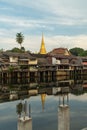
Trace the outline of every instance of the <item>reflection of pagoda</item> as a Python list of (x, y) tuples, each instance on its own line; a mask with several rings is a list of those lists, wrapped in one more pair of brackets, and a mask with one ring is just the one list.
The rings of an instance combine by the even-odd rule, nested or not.
[(42, 33), (42, 38), (40, 51), (39, 53), (42, 54), (46, 54), (46, 50), (44, 40), (43, 34)]
[(45, 102), (46, 94), (44, 92), (42, 95), (41, 93), (41, 98), (42, 106), (42, 110), (44, 110)]
[(69, 111), (68, 98), (68, 94), (61, 94), (63, 95), (59, 95), (59, 101), (58, 114), (58, 130), (69, 130), (70, 128), (70, 122)]

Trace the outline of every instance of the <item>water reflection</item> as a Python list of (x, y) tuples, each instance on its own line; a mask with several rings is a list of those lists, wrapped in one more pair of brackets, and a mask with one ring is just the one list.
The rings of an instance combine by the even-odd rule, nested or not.
[[(10, 129), (17, 130), (17, 119), (16, 108), (17, 102), (18, 104), (20, 100), (18, 99), (25, 100), (29, 100), (27, 101), (31, 104), (32, 110), (33, 129), (34, 130), (65, 130), (65, 128), (68, 130), (80, 130), (84, 128), (86, 128), (87, 120), (86, 110), (87, 106), (87, 80), (77, 79), (79, 80), (71, 79), (62, 79), (54, 82), (53, 81), (47, 82), (32, 83), (26, 84), (10, 84), (12, 85), (2, 84), (0, 86), (0, 103), (1, 101), (0, 108), (0, 112), (2, 117), (0, 125), (0, 130), (7, 130), (6, 125), (8, 126), (8, 130)], [(13, 126), (9, 126), (9, 123), (10, 125), (13, 120)], [(15, 101), (13, 102), (8, 102), (6, 101)], [(2, 102), (7, 102), (7, 103), (3, 103), (2, 105)], [(2, 125), (3, 123), (3, 127)], [(14, 125), (14, 129), (13, 127)]]
[(0, 102), (3, 102), (15, 100), (28, 98), (28, 97), (36, 95), (43, 93), (46, 93), (48, 95), (56, 95), (62, 93), (68, 92), (73, 94), (76, 95), (80, 95), (86, 93), (87, 93), (87, 80), (83, 80), (79, 79), (80, 80), (68, 79), (64, 80), (66, 79), (62, 80), (60, 80), (53, 82), (54, 81), (50, 82), (41, 82), (37, 83), (23, 84), (15, 84), (17, 85), (13, 84), (10, 85), (6, 84), (1, 84), (0, 87)]
[[(58, 129), (59, 125), (58, 117), (59, 115), (59, 106), (62, 106), (60, 105), (65, 104), (64, 106), (68, 105), (69, 106), (69, 110), (70, 114), (68, 117), (68, 118), (70, 122), (70, 130), (81, 130), (87, 126), (87, 107), (87, 99), (83, 101), (80, 100), (81, 98), (78, 100), (76, 100), (76, 98), (77, 96), (71, 94), (66, 93), (53, 95), (48, 95), (43, 93), (44, 97), (44, 111), (43, 108), (41, 94), (34, 96), (34, 95), (30, 97), (25, 99), (26, 100), (31, 104), (31, 112), (33, 127), (32, 129), (35, 130), (60, 130)], [(17, 100), (13, 102), (1, 103), (0, 106), (0, 116), (3, 118), (0, 118), (0, 130), (8, 130), (12, 129), (13, 130), (17, 130), (17, 121), (16, 106), (20, 101), (21, 100)], [(86, 96), (87, 98), (87, 94), (84, 96), (85, 95), (81, 95), (81, 97), (85, 97)], [(67, 94), (68, 94), (69, 97), (67, 97)], [(63, 102), (63, 98), (65, 99)], [(66, 121), (67, 123), (67, 120)]]

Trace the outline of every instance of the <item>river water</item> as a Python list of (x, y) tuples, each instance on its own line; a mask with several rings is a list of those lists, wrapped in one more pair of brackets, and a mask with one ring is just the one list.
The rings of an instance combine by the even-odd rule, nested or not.
[[(41, 95), (39, 94), (36, 96), (32, 96), (28, 98), (24, 99), (25, 100), (30, 104), (31, 104), (31, 110), (32, 122), (33, 130), (58, 130), (58, 114), (59, 100), (59, 96), (57, 95), (46, 95), (45, 97), (44, 108), (43, 110), (41, 99)], [(69, 100), (70, 118), (70, 130), (87, 130), (87, 93), (79, 94), (75, 94), (69, 93)], [(17, 130), (17, 122), (18, 116), (16, 112), (16, 106), (20, 101), (21, 100), (18, 100), (14, 101), (10, 101), (3, 103), (0, 104), (0, 130)]]

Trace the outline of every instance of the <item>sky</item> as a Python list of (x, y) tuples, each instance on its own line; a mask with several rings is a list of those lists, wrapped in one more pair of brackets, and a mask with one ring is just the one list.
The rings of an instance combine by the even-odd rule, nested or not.
[(20, 46), (16, 41), (16, 34), (20, 32), (24, 35), (24, 41), (22, 44), (26, 50), (30, 50), (32, 52), (39, 52), (41, 43), (42, 36), (42, 32), (44, 36), (45, 45), (47, 52), (51, 51), (55, 48), (63, 47), (69, 49), (76, 47), (78, 47), (82, 48), (86, 50), (87, 48), (87, 0), (0, 0), (0, 49), (7, 50), (9, 50), (15, 47), (20, 47)]

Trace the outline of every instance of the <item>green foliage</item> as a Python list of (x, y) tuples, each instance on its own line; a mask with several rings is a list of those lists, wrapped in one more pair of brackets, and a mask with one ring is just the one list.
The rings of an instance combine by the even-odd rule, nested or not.
[(82, 54), (81, 56), (87, 56), (87, 50), (85, 50)]
[(25, 52), (25, 48), (23, 47), (21, 47), (21, 49), (15, 47), (15, 48), (12, 49), (11, 52), (19, 52), (17, 53)]
[(20, 49), (15, 47), (15, 48), (12, 49), (11, 52), (21, 52), (21, 50)]
[(13, 50), (8, 50), (5, 52), (12, 52), (21, 53), (25, 52), (25, 48), (23, 47), (21, 47), (21, 49), (14, 47), (16, 48), (11, 49)]
[(9, 66), (8, 70), (10, 71), (8, 72), (12, 72), (14, 69), (14, 67), (13, 66)]
[(21, 33), (17, 33), (16, 36), (16, 41), (20, 44), (20, 48), (23, 47), (21, 46), (23, 41), (24, 41), (24, 37), (22, 33), (20, 32)]
[(84, 93), (84, 91), (82, 90), (76, 89), (78, 90), (73, 91), (72, 93), (77, 96), (85, 94)]
[(76, 56), (83, 56), (84, 52), (84, 49), (76, 47), (74, 48), (73, 48), (68, 51), (72, 52), (70, 53)]
[(21, 47), (21, 51), (24, 52), (25, 52), (25, 48), (23, 47)]

